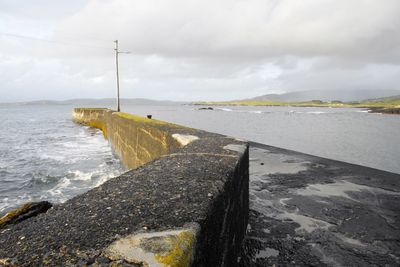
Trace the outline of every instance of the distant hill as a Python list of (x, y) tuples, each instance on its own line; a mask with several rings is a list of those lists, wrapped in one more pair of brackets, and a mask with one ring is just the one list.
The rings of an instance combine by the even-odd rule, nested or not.
[(384, 97), (371, 99), (367, 99), (362, 102), (400, 102), (400, 95), (396, 95), (394, 96)]
[(309, 91), (303, 91), (293, 92), (281, 94), (268, 94), (249, 99), (246, 100), (253, 100), (285, 102), (301, 102), (314, 100), (329, 101), (341, 101), (345, 102), (362, 101), (368, 99), (373, 99), (392, 96), (396, 95), (400, 95), (400, 90), (311, 90)]
[[(72, 105), (78, 107), (114, 107), (116, 103), (116, 99), (112, 98), (105, 98), (103, 99), (74, 99), (58, 101), (52, 100), (43, 100), (22, 102), (8, 103), (0, 103), (2, 105)], [(120, 100), (122, 105), (170, 105), (183, 104), (184, 102), (165, 101), (159, 100), (153, 100), (140, 98), (130, 99), (126, 99), (124, 98)]]
[[(140, 98), (128, 99), (130, 98), (121, 98), (120, 101), (121, 105), (175, 105), (184, 102), (179, 102), (159, 100), (155, 100)], [(75, 99), (64, 101), (65, 103), (69, 104), (73, 104), (77, 106), (93, 105), (114, 106), (116, 103), (116, 99), (112, 98), (107, 98), (103, 99)]]

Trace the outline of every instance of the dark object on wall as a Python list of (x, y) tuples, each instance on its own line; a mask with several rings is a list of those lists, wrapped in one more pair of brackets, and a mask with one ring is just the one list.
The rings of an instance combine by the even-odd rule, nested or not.
[(40, 202), (30, 202), (23, 205), (18, 208), (15, 209), (10, 211), (0, 218), (0, 229), (8, 225), (13, 225), (32, 217), (36, 216), (41, 213), (45, 212), (52, 207), (51, 203), (47, 201), (42, 201)]

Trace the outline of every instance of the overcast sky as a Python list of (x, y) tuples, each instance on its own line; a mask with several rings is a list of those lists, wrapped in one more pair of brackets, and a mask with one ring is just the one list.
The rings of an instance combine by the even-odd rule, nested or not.
[(265, 94), (316, 89), (400, 89), (400, 0), (211, 0), (73, 0), (0, 0), (0, 102), (46, 99), (97, 98), (115, 97), (115, 69), (113, 40), (119, 39), (120, 49), (132, 53), (120, 55), (121, 97), (179, 100), (223, 100), (247, 98)]

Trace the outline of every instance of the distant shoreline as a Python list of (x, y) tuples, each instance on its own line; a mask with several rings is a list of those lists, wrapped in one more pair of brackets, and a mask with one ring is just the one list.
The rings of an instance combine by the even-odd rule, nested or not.
[(398, 101), (386, 103), (387, 102), (353, 102), (349, 103), (336, 101), (334, 102), (325, 102), (317, 100), (310, 101), (304, 102), (285, 102), (263, 101), (254, 101), (233, 101), (211, 102), (195, 102), (191, 103), (192, 105), (211, 106), (221, 106), (219, 105), (228, 106), (260, 106), (277, 107), (281, 106), (292, 107), (309, 107), (332, 108), (360, 108), (367, 109), (371, 113), (395, 114), (400, 115), (400, 104)]

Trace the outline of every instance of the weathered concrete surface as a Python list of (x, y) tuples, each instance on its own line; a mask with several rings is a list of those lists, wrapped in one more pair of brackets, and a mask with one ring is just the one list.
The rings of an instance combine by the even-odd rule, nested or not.
[[(237, 262), (248, 219), (248, 143), (220, 135), (160, 122), (161, 136), (166, 132), (172, 136), (164, 138), (170, 142), (176, 142), (176, 147), (159, 158), (110, 180), (100, 186), (59, 205), (55, 205), (45, 213), (0, 230), (0, 265), (14, 266), (143, 266), (234, 266)], [(131, 138), (130, 130), (135, 133), (134, 126), (130, 127), (122, 124), (138, 121), (120, 119), (120, 114), (110, 114), (112, 120), (116, 119), (118, 123), (111, 121), (107, 127), (102, 120), (89, 120), (98, 128), (104, 127), (105, 136), (113, 135), (112, 130)], [(152, 126), (139, 126), (154, 133), (157, 122), (151, 121)], [(184, 146), (173, 138), (172, 134), (179, 134), (180, 139)], [(100, 118), (101, 112), (97, 112), (95, 116)], [(116, 137), (110, 140), (121, 140)]]
[(250, 143), (250, 209), (249, 228), (245, 240), (240, 263), (242, 266), (400, 266), (400, 175), (336, 161), (321, 158), (259, 144)]

